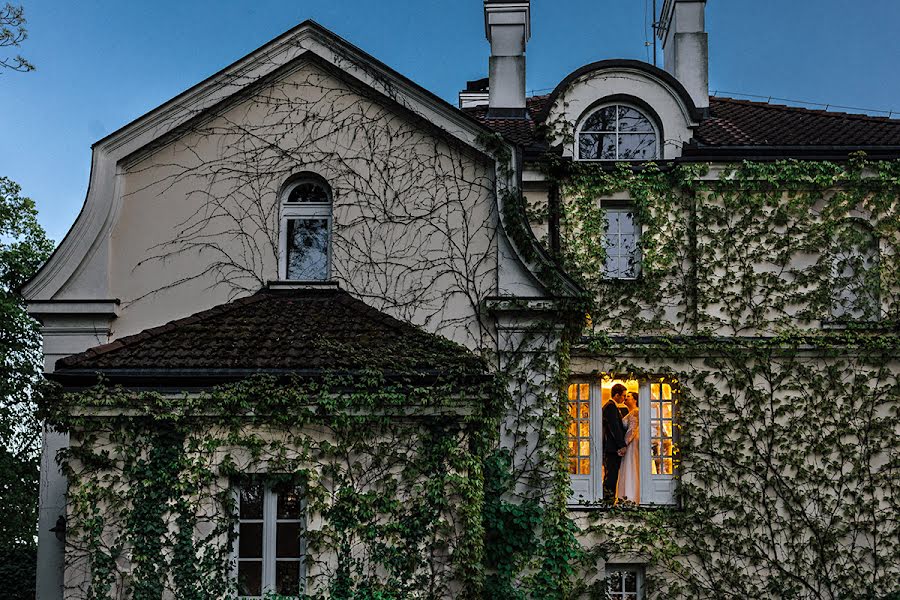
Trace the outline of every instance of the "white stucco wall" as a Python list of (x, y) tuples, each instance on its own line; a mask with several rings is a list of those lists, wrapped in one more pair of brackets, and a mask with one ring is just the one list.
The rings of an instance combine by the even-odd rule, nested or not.
[(119, 317), (112, 323), (112, 340), (199, 311), (251, 292), (278, 278), (279, 191), (290, 175), (312, 171), (330, 183), (334, 197), (333, 276), (341, 285), (377, 308), (477, 348), (485, 341), (476, 318), (479, 300), (497, 291), (496, 217), (493, 168), (484, 157), (453, 143), (403, 112), (309, 63), (148, 155), (121, 166), (121, 206), (110, 236), (110, 293), (123, 302)]

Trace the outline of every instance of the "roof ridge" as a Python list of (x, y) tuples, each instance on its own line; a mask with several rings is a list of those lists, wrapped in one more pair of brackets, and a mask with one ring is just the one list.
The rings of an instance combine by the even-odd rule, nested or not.
[(900, 125), (900, 119), (887, 117), (870, 115), (863, 113), (851, 113), (840, 111), (830, 111), (822, 109), (813, 109), (805, 107), (792, 106), (784, 104), (780, 104), (723, 96), (711, 96), (710, 100), (746, 105), (789, 112), (800, 112), (815, 115), (842, 118), (847, 118), (857, 120), (882, 122), (884, 123)]

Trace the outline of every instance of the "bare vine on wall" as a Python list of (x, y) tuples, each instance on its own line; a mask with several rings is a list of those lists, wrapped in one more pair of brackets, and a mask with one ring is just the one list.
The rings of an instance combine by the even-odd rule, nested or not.
[(443, 332), (474, 347), (489, 346), (489, 331), (468, 315), (481, 313), (482, 299), (493, 293), (496, 280), (495, 240), (497, 232), (493, 163), (371, 89), (351, 83), (315, 60), (253, 89), (252, 95), (212, 117), (199, 117), (182, 128), (163, 150), (137, 156), (128, 167), (129, 176), (139, 179), (142, 185), (126, 194), (125, 202), (172, 197), (192, 208), (168, 238), (157, 242), (133, 271), (136, 276), (189, 255), (198, 259), (167, 283), (130, 300), (134, 303), (174, 287), (197, 283), (227, 290), (232, 297), (252, 292), (276, 278), (279, 247), (279, 192), (290, 177), (309, 171), (323, 177), (333, 190), (332, 276), (355, 295), (397, 317)]

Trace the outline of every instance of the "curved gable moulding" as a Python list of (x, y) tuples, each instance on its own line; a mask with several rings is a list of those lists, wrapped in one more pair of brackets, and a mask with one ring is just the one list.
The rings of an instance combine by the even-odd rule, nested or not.
[(549, 96), (545, 111), (538, 117), (548, 125), (555, 138), (554, 145), (562, 145), (564, 156), (577, 157), (575, 133), (581, 122), (599, 106), (611, 104), (631, 105), (647, 115), (658, 129), (660, 141), (660, 158), (665, 160), (679, 157), (683, 148), (692, 138), (702, 116), (687, 90), (669, 73), (642, 62), (630, 60), (607, 60), (585, 66), (566, 77)]
[[(431, 127), (436, 127), (470, 148), (483, 152), (480, 137), (490, 133), (482, 124), (313, 21), (307, 21), (164, 104), (97, 142), (93, 147), (91, 176), (86, 201), (75, 223), (54, 254), (39, 272), (22, 290), (30, 303), (92, 299), (106, 299), (111, 296), (109, 239), (120, 209), (123, 191), (121, 187), (122, 168), (177, 134), (180, 128), (215, 111), (245, 93), (250, 88), (305, 59), (320, 60), (327, 66), (369, 88), (406, 110), (411, 111)], [(544, 294), (534, 277), (521, 268), (516, 278), (530, 282), (526, 287), (537, 285), (533, 295)], [(498, 178), (498, 187), (515, 188), (516, 176), (514, 163), (512, 173)], [(521, 261), (522, 253), (515, 251)]]

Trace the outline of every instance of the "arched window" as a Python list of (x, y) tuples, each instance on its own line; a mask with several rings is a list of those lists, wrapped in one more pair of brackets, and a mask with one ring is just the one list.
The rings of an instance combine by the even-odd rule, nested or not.
[(332, 220), (332, 192), (326, 182), (315, 176), (300, 177), (287, 185), (281, 195), (280, 270), (279, 275), (281, 279), (293, 281), (324, 281), (330, 278)]
[(844, 223), (836, 232), (830, 258), (831, 278), (831, 318), (837, 321), (874, 321), (880, 319), (879, 240), (868, 224), (858, 220), (851, 220)]
[(659, 158), (659, 137), (657, 127), (644, 113), (633, 107), (620, 104), (613, 104), (598, 108), (587, 116), (580, 125), (577, 135), (578, 160), (625, 161), (635, 161), (654, 160)]

